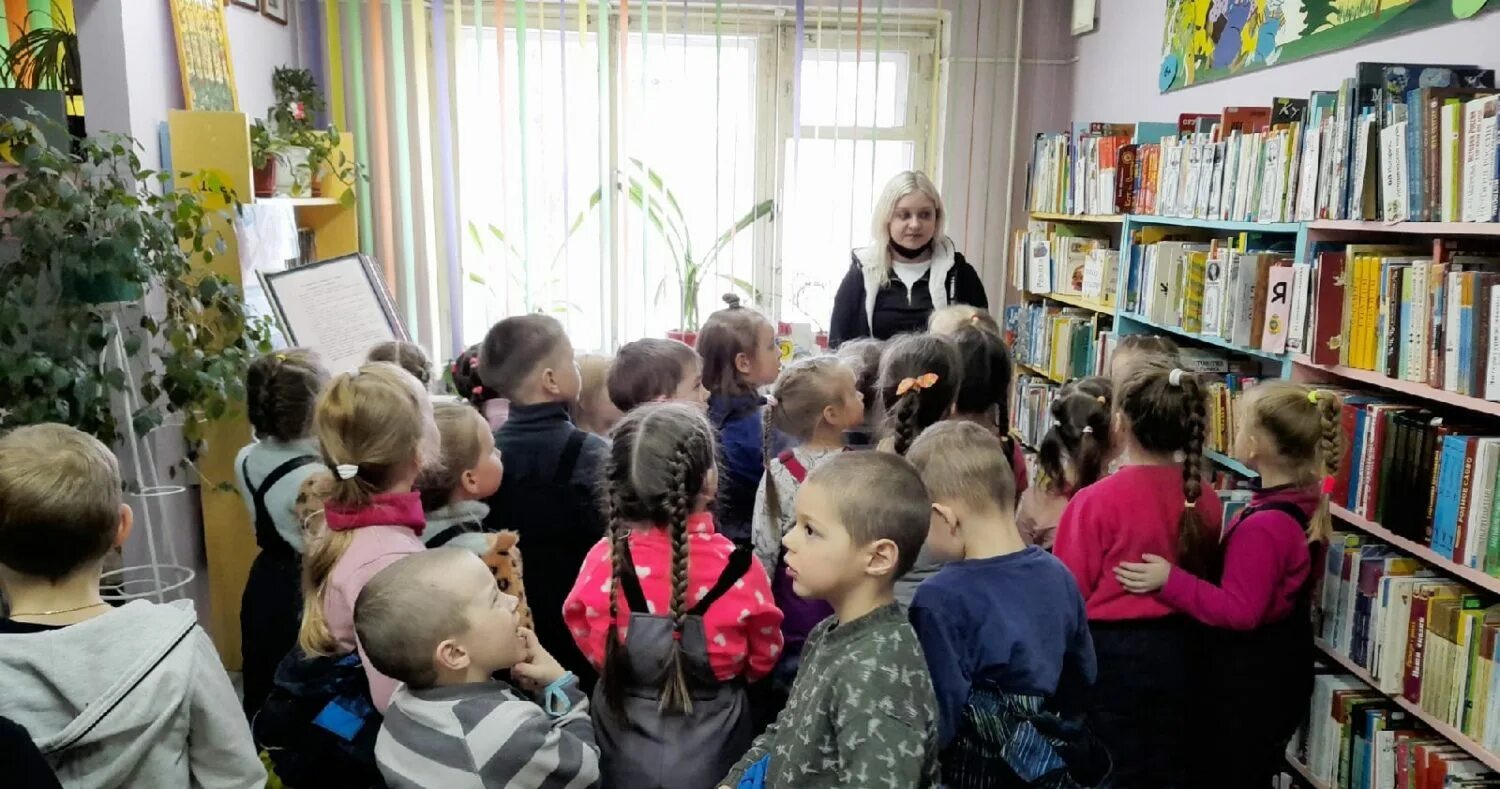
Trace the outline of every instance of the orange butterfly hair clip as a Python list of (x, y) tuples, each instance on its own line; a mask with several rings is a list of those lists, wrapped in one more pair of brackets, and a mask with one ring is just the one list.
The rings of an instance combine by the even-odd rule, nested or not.
[(929, 389), (939, 381), (939, 376), (934, 373), (927, 373), (914, 378), (906, 378), (901, 381), (896, 390), (897, 397), (903, 396), (914, 388), (921, 390)]

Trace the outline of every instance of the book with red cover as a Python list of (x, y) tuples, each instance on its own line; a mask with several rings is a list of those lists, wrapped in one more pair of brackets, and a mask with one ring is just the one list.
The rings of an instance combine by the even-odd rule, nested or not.
[(1227, 139), (1232, 132), (1238, 131), (1242, 134), (1248, 134), (1267, 131), (1270, 127), (1272, 115), (1272, 108), (1268, 106), (1262, 107), (1251, 106), (1247, 107), (1232, 106), (1225, 107), (1222, 115), (1223, 121), (1220, 127), (1220, 139)]
[(1310, 355), (1314, 364), (1335, 365), (1339, 363), (1343, 317), (1346, 262), (1346, 254), (1341, 251), (1325, 251), (1318, 255), (1317, 262), (1315, 297), (1316, 302), (1311, 337)]
[(1419, 704), (1421, 700), (1421, 666), (1427, 633), (1427, 614), (1432, 595), (1428, 593), (1418, 593), (1412, 598), (1404, 664), (1403, 691), (1402, 695), (1409, 701)]
[(1412, 406), (1402, 405), (1380, 404), (1370, 406), (1366, 424), (1370, 425), (1371, 445), (1365, 448), (1364, 461), (1365, 490), (1360, 502), (1360, 514), (1375, 521), (1382, 482), (1388, 470), (1386, 451), (1387, 436), (1393, 412), (1410, 409)]
[(1114, 200), (1116, 214), (1134, 214), (1136, 194), (1135, 183), (1140, 170), (1139, 146), (1135, 144), (1127, 144), (1119, 149), (1116, 182), (1116, 190)]

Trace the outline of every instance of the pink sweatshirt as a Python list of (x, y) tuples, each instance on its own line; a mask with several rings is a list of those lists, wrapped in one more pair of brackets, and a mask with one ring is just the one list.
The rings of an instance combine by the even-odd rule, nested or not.
[(419, 538), (425, 524), (418, 493), (379, 495), (371, 507), (363, 510), (339, 512), (330, 507), (327, 513), (330, 530), (354, 530), (352, 542), (333, 567), (323, 599), (324, 617), (331, 633), (337, 639), (341, 652), (358, 649), (366, 673), (374, 706), (383, 713), (398, 682), (374, 669), (357, 640), (354, 624), (354, 606), (360, 591), (376, 573), (408, 554), (419, 552), (426, 546)]
[[(1158, 596), (1159, 600), (1209, 626), (1245, 632), (1280, 620), (1291, 614), (1312, 565), (1304, 527), (1287, 513), (1265, 509), (1246, 517), (1239, 517), (1226, 528), (1223, 582), (1216, 586), (1174, 566)], [(1250, 508), (1271, 501), (1283, 501), (1302, 508), (1309, 516), (1316, 511), (1320, 495), (1316, 489), (1282, 486), (1253, 493)]]
[[(1136, 595), (1125, 590), (1114, 577), (1113, 567), (1124, 561), (1140, 561), (1142, 554), (1151, 553), (1175, 562), (1179, 520), (1184, 509), (1182, 466), (1176, 464), (1163, 466), (1124, 466), (1112, 475), (1078, 491), (1065, 507), (1055, 536), (1054, 553), (1072, 571), (1084, 598), (1089, 621), (1107, 621), (1159, 618), (1174, 614), (1174, 610), (1156, 596)], [(1195, 508), (1215, 540), (1222, 524), (1222, 503), (1206, 481)]]

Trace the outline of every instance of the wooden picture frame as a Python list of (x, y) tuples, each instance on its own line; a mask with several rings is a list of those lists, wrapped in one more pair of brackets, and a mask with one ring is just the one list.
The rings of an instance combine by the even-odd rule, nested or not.
[(185, 105), (186, 110), (205, 111), (239, 111), (224, 8), (221, 0), (169, 0)]
[(288, 6), (291, 0), (260, 0), (260, 10), (262, 15), (279, 23), (284, 25), (288, 24), (289, 18), (289, 13)]
[(362, 363), (369, 347), (384, 341), (409, 340), (408, 332), (396, 309), (393, 297), (371, 258), (357, 252), (277, 272), (257, 272), (276, 319), (288, 343), (312, 348), (319, 353), (326, 368), (334, 374), (356, 370)]
[(226, 4), (245, 8), (251, 11), (260, 11), (260, 0), (226, 0)]

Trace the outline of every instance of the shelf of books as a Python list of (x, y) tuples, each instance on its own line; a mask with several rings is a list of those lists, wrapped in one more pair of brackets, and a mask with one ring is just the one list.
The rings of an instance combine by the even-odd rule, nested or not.
[(1119, 214), (1075, 214), (1040, 212), (1032, 212), (1029, 218), (1039, 221), (1118, 224), (1124, 221), (1124, 217)]
[(1308, 766), (1304, 764), (1292, 753), (1287, 753), (1286, 764), (1297, 774), (1299, 782), (1296, 786), (1305, 786), (1311, 789), (1331, 789), (1330, 784), (1317, 778)]

